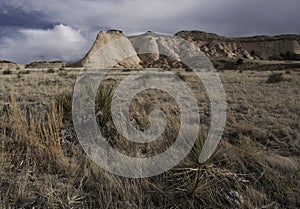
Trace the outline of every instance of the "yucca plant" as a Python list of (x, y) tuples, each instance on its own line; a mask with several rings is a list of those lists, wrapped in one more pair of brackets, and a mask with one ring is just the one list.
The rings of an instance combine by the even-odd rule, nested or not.
[(106, 88), (102, 86), (98, 88), (95, 100), (95, 109), (98, 122), (101, 126), (103, 126), (110, 120), (111, 116), (111, 111), (110, 109), (113, 96), (113, 88), (110, 87)]
[(186, 163), (189, 164), (198, 165), (199, 163), (199, 158), (203, 147), (207, 136), (206, 132), (202, 126), (200, 129), (197, 137), (193, 147), (192, 148), (189, 154), (186, 159)]

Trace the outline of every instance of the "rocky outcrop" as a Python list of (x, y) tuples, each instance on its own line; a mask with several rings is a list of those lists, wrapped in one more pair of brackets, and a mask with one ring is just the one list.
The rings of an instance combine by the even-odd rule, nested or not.
[[(115, 67), (120, 68), (187, 68), (181, 62), (181, 56), (176, 47), (179, 44), (177, 39), (169, 39), (168, 41), (160, 36), (150, 32), (140, 35), (126, 37), (120, 30), (111, 30), (99, 33), (94, 44), (83, 60), (71, 64), (75, 67), (98, 68), (104, 67), (116, 62), (122, 55), (131, 54), (133, 56), (118, 63)], [(240, 58), (254, 60), (285, 59), (285, 54), (294, 55), (300, 54), (300, 36), (294, 35), (287, 35), (270, 37), (268, 36), (263, 36), (236, 38), (229, 38), (199, 31), (182, 31), (174, 35), (180, 38), (186, 39), (191, 42), (197, 47), (201, 49), (208, 57), (220, 59), (226, 58), (235, 60)], [(105, 53), (99, 48), (105, 47), (109, 42), (109, 53)], [(151, 51), (153, 54), (143, 54), (147, 51)], [(118, 40), (123, 40), (118, 43), (111, 44)], [(164, 56), (167, 54), (172, 56)]]
[(206, 55), (210, 57), (221, 58), (235, 58), (258, 59), (266, 60), (273, 59), (284, 59), (285, 55), (289, 54), (298, 57), (297, 54), (300, 54), (300, 35), (295, 35), (267, 36), (244, 37), (242, 38), (229, 38), (210, 33), (207, 33), (199, 31), (181, 31), (176, 34), (176, 36), (183, 38), (192, 42), (202, 50)]
[[(176, 48), (178, 44), (176, 39), (166, 39), (161, 36), (151, 32), (146, 33), (141, 35), (135, 36), (130, 36), (128, 37), (141, 61), (141, 65), (145, 68), (162, 68), (166, 67), (173, 68), (178, 68), (182, 67), (182, 63), (180, 63), (181, 57), (180, 52), (177, 51)], [(152, 54), (146, 53), (150, 51), (154, 53), (150, 53)]]
[[(46, 62), (35, 62), (25, 66), (28, 68), (50, 68), (73, 67), (98, 68), (105, 68), (114, 66), (116, 68), (131, 68), (152, 67), (163, 68), (161, 67), (174, 68), (184, 67), (182, 63), (174, 60), (168, 56), (161, 55), (168, 53), (180, 60), (180, 56), (176, 50), (176, 43), (171, 41), (167, 42), (152, 32), (148, 32), (142, 35), (126, 37), (121, 30), (110, 30), (106, 32), (103, 31), (99, 33), (92, 47), (83, 59), (77, 62), (65, 63), (60, 61)], [(182, 38), (191, 42), (209, 57), (220, 60), (225, 59), (232, 59), (235, 61), (239, 59), (260, 60), (300, 60), (300, 35), (262, 36), (235, 38), (230, 38), (200, 31), (182, 31), (175, 34), (178, 38)], [(15, 68), (23, 68), (16, 63), (5, 61), (0, 61), (0, 69)], [(155, 52), (151, 54), (142, 54), (143, 51), (150, 51)], [(131, 55), (131, 57), (126, 57), (126, 55)], [(105, 50), (103, 47), (107, 47)]]
[[(97, 68), (103, 68), (110, 67), (121, 68), (141, 68), (140, 59), (137, 55), (131, 43), (128, 39), (123, 33), (122, 31), (116, 30), (110, 30), (106, 32), (100, 32), (97, 37), (95, 42), (92, 47), (83, 60), (76, 64), (90, 69)], [(131, 55), (131, 57), (126, 57), (126, 55)]]

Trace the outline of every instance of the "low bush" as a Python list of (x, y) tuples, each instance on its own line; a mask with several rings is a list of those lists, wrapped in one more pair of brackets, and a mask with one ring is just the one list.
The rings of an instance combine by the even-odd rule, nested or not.
[(283, 73), (273, 73), (271, 74), (270, 74), (267, 80), (267, 83), (278, 83), (284, 81)]
[(61, 71), (57, 74), (62, 77), (63, 77), (68, 75), (69, 74), (65, 71)]
[(52, 68), (51, 68), (46, 71), (49, 73), (55, 73), (54, 69)]
[(9, 69), (7, 69), (3, 71), (3, 75), (11, 75), (12, 73), (13, 72)]
[(24, 71), (20, 71), (17, 73), (21, 75), (22, 74), (30, 74), (30, 71), (29, 70), (25, 70)]
[(241, 65), (245, 62), (244, 61), (243, 59), (239, 59), (236, 61), (236, 65)]

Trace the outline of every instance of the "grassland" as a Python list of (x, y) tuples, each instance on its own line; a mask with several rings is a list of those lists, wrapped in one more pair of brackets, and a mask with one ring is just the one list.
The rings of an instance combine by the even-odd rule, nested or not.
[[(100, 168), (87, 157), (77, 139), (71, 120), (69, 99), (79, 72), (79, 69), (29, 69), (31, 71), (13, 70), (9, 73), (0, 73), (0, 136), (1, 140), (0, 177), (0, 208), (156, 208), (300, 208), (300, 96), (300, 71), (295, 69), (281, 73), (283, 78), (276, 82), (267, 82), (274, 72), (264, 71), (222, 71), (220, 75), (225, 89), (228, 106), (227, 122), (222, 140), (215, 154), (206, 164), (201, 165), (197, 164), (197, 156), (202, 146), (195, 147), (182, 163), (166, 173), (154, 177), (142, 179), (130, 179), (113, 175)], [(151, 90), (142, 93), (133, 101), (131, 111), (139, 126), (145, 129), (149, 125), (147, 113), (155, 108), (162, 108), (169, 118), (166, 131), (159, 141), (149, 145), (131, 144), (117, 134), (109, 118), (105, 124), (98, 124), (101, 130), (115, 148), (129, 155), (143, 157), (156, 154), (166, 149), (176, 136), (179, 123), (177, 107), (169, 96)], [(188, 83), (198, 100), (202, 125), (197, 145), (202, 144), (209, 127), (210, 111), (209, 99), (201, 82), (188, 72), (180, 72), (180, 76)], [(108, 76), (102, 87), (104, 89), (114, 88), (129, 72), (118, 71)]]

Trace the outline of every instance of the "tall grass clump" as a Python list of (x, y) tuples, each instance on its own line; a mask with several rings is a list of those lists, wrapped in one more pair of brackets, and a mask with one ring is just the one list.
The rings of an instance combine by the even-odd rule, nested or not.
[(95, 109), (98, 122), (101, 126), (105, 126), (108, 121), (110, 120), (111, 116), (111, 111), (110, 109), (113, 96), (113, 89), (112, 87), (108, 87), (100, 86), (97, 91), (97, 93), (95, 99)]
[[(49, 171), (58, 169), (57, 168), (56, 160), (62, 156), (62, 152), (59, 135), (59, 131), (62, 126), (62, 114), (56, 109), (54, 104), (48, 106), (48, 111), (43, 113), (33, 108), (27, 107), (25, 108), (20, 106), (16, 101), (15, 97), (12, 95), (6, 126), (3, 128), (2, 135), (2, 153), (15, 153), (9, 156), (17, 155), (11, 158), (11, 163), (13, 164), (19, 161), (27, 164), (27, 166), (33, 166), (33, 168), (38, 170), (45, 169)], [(4, 155), (7, 157), (10, 155)], [(15, 166), (21, 166), (22, 164)]]
[(66, 92), (64, 92), (55, 96), (55, 100), (57, 105), (58, 105), (58, 107), (62, 109), (63, 113), (67, 116), (71, 116), (72, 112), (72, 101), (73, 93), (68, 91)]
[[(110, 110), (113, 94), (113, 89), (112, 87), (108, 87), (100, 86), (97, 90), (95, 100), (95, 111), (96, 115), (99, 125), (104, 126), (105, 126), (108, 121), (110, 120), (111, 116), (111, 110)], [(55, 96), (55, 100), (57, 105), (61, 108), (63, 112), (66, 117), (70, 117), (72, 114), (72, 105), (73, 93), (68, 91), (69, 92), (64, 92)]]

